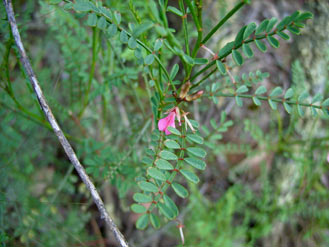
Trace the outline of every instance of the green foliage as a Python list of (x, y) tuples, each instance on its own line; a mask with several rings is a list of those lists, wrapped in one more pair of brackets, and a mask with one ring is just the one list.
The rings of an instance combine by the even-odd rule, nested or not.
[[(179, 213), (178, 208), (175, 203), (167, 194), (170, 187), (180, 197), (185, 198), (188, 196), (188, 192), (184, 186), (174, 181), (179, 181), (176, 175), (181, 174), (183, 178), (190, 182), (195, 183), (199, 182), (198, 176), (188, 169), (188, 165), (197, 169), (205, 170), (206, 164), (202, 159), (206, 154), (205, 150), (199, 147), (193, 146), (204, 142), (203, 138), (197, 133), (190, 131), (186, 132), (185, 126), (182, 126), (179, 131), (177, 128), (169, 128), (173, 135), (166, 136), (158, 131), (153, 131), (152, 138), (154, 140), (152, 146), (147, 154), (143, 159), (151, 162), (144, 162), (146, 173), (146, 177), (140, 178), (138, 184), (143, 193), (135, 193), (133, 197), (137, 203), (144, 203), (144, 197), (152, 200), (150, 205), (143, 213), (150, 214), (150, 217), (158, 217), (157, 214), (161, 215), (170, 220), (174, 219)], [(150, 223), (156, 228), (161, 224), (159, 220), (155, 224), (146, 221), (145, 214), (140, 216), (136, 226), (142, 230)], [(187, 146), (186, 138), (190, 142), (190, 146)], [(144, 224), (139, 224), (140, 221)]]
[[(176, 7), (168, 5), (168, 1), (112, 1), (54, 1), (39, 1), (40, 12), (33, 1), (27, 1), (26, 10), (18, 13), (21, 31), (42, 88), (51, 107), (89, 175), (103, 194), (112, 215), (129, 213), (131, 217), (121, 226), (126, 231), (134, 222), (137, 229), (158, 228), (172, 221), (184, 219), (186, 246), (256, 246), (260, 241), (271, 242), (268, 238), (282, 223), (302, 239), (310, 237), (322, 244), (327, 236), (323, 229), (328, 229), (328, 211), (324, 206), (328, 197), (323, 177), (328, 171), (326, 164), (328, 134), (326, 122), (329, 114), (328, 88), (307, 87), (307, 78), (299, 61), (292, 63), (292, 84), (279, 81), (271, 83), (276, 76), (253, 67), (251, 72), (246, 65), (267, 54), (257, 54), (255, 48), (264, 53), (271, 47), (280, 49), (280, 42), (291, 39), (289, 33), (299, 35), (313, 14), (298, 11), (280, 20), (273, 18), (265, 19), (258, 25), (252, 22), (233, 32), (236, 36), (215, 53), (210, 50), (207, 43), (248, 1), (240, 1), (213, 26), (204, 16), (203, 1), (179, 1)], [(1, 4), (1, 23), (0, 119), (0, 149), (1, 163), (0, 226), (0, 241), (1, 245), (54, 246), (86, 245), (87, 241), (96, 241), (108, 229), (98, 229), (94, 223), (98, 221), (96, 210), (92, 208), (89, 195), (58, 145), (39, 107), (22, 66)], [(178, 110), (176, 127), (168, 127), (170, 136), (157, 129), (159, 120), (169, 115), (176, 106)], [(37, 42), (28, 27), (34, 10), (36, 18), (46, 24), (41, 29), (44, 39)], [(201, 187), (207, 188), (207, 194), (197, 189)], [(302, 233), (296, 230), (303, 224)], [(230, 110), (234, 103), (239, 106)]]

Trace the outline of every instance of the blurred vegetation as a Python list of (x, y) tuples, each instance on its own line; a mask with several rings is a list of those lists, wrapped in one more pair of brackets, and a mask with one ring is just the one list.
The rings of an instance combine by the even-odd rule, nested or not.
[[(321, 114), (313, 117), (308, 110), (303, 118), (295, 107), (289, 115), (280, 104), (276, 111), (266, 104), (257, 107), (250, 99), (243, 99), (244, 107), (236, 107), (234, 97), (210, 97), (216, 83), (221, 82), (218, 91), (230, 84), (230, 78), (224, 80), (220, 72), (216, 72), (206, 79), (205, 96), (186, 107), (200, 126), (199, 134), (203, 136), (207, 167), (203, 173), (197, 172), (201, 182), (197, 184), (180, 180), (191, 193), (187, 200), (180, 199), (173, 191), (167, 192), (181, 210), (177, 220), (184, 225), (185, 246), (255, 247), (284, 246), (326, 247), (329, 243), (329, 166), (327, 159), (329, 148), (328, 116)], [(135, 178), (144, 175), (145, 168), (141, 161), (152, 140), (152, 132), (156, 127), (150, 101), (156, 86), (153, 80), (161, 71), (155, 63), (151, 67), (139, 62), (134, 51), (122, 43), (118, 33), (113, 37), (98, 27), (91, 25), (86, 13), (69, 9), (66, 1), (54, 0), (15, 1), (14, 6), (23, 42), (42, 88), (53, 112), (90, 176), (101, 193), (108, 210), (132, 246), (182, 246), (176, 221), (161, 220), (164, 226), (158, 230), (152, 228), (142, 231), (136, 229), (135, 224), (139, 215), (130, 210), (133, 193), (139, 191)], [(116, 246), (110, 231), (102, 221), (87, 191), (65, 155), (42, 112), (19, 60), (19, 55), (9, 28), (4, 7), (0, 3), (0, 86), (0, 246)], [(298, 96), (306, 89), (313, 95), (319, 93), (327, 99), (329, 94), (329, 49), (328, 42), (329, 4), (325, 1), (262, 1), (254, 0), (231, 19), (212, 38), (206, 46), (217, 52), (228, 42), (233, 40), (242, 26), (274, 16), (281, 19), (298, 9), (309, 10), (314, 13), (314, 19), (308, 22), (301, 36), (295, 36), (287, 43), (282, 42), (279, 49), (268, 48), (268, 53), (255, 52), (255, 57), (246, 61), (242, 67), (230, 64), (231, 72), (241, 84), (248, 82), (247, 76), (251, 70), (256, 75), (250, 77), (250, 87), (263, 85), (270, 90), (280, 85), (284, 89), (293, 88)], [(120, 12), (127, 29), (144, 21), (160, 19), (157, 1), (115, 1), (105, 0), (103, 5)], [(238, 1), (208, 1), (203, 1), (203, 29), (206, 34)], [(176, 29), (175, 38), (184, 44), (184, 30), (181, 17), (167, 11), (169, 27)], [(160, 55), (165, 67), (171, 69), (174, 65), (185, 66), (174, 54), (166, 50)], [(160, 26), (139, 38), (151, 47), (162, 31)], [(187, 30), (193, 43), (197, 36), (193, 22), (188, 18)], [(185, 74), (180, 70), (177, 75), (178, 80), (184, 80)], [(199, 57), (210, 57), (204, 50), (200, 50)], [(177, 1), (169, 1), (168, 5), (179, 8)]]

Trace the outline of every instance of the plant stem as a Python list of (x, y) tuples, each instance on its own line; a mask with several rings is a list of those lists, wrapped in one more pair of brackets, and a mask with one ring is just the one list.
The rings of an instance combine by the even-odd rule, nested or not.
[(245, 2), (246, 1), (241, 1), (229, 12), (221, 19), (218, 23), (206, 36), (202, 41), (202, 44), (205, 44), (213, 35), (227, 20), (237, 12), (240, 8), (244, 6)]
[[(191, 83), (194, 80), (201, 74), (216, 64), (216, 60), (215, 60), (211, 62), (203, 68), (190, 78)], [(256, 40), (260, 40), (264, 39), (268, 36), (272, 36), (276, 34), (276, 30), (272, 32), (267, 34), (257, 36), (244, 41), (243, 43), (247, 44), (255, 41)], [(231, 49), (217, 59), (220, 60), (221, 60), (228, 56), (230, 54), (231, 54), (233, 49)], [(200, 85), (204, 80), (203, 77), (202, 79), (194, 84), (191, 88), (192, 89)], [(208, 77), (207, 78), (217, 70), (217, 68), (216, 68), (210, 72), (204, 77)], [(235, 49), (239, 49), (242, 45), (241, 43), (239, 46), (233, 48)], [(282, 29), (281, 31), (282, 31), (286, 29)]]
[(189, 55), (190, 55), (189, 42), (188, 32), (187, 27), (187, 17), (184, 5), (183, 0), (179, 0), (179, 5), (181, 10), (183, 14), (182, 20), (183, 24), (184, 36), (185, 44), (186, 54)]
[[(174, 91), (176, 91), (176, 88), (171, 79), (168, 72), (157, 55), (153, 53), (152, 49), (150, 48), (143, 42), (139, 39), (136, 39), (136, 42), (145, 49), (148, 53), (153, 54), (155, 59), (161, 68), (164, 72)], [(116, 27), (121, 31), (125, 31), (128, 36), (131, 37), (132, 37), (132, 34), (129, 32), (125, 30), (120, 26)], [(102, 15), (109, 23), (113, 23), (107, 16), (103, 15)]]
[(41, 119), (34, 114), (19, 108), (20, 111), (17, 111), (17, 109), (12, 108), (8, 105), (3, 102), (0, 101), (0, 105), (1, 105), (7, 108), (11, 111), (19, 113), (22, 116), (44, 127), (48, 129), (48, 130), (52, 130), (52, 129), (49, 123), (43, 121), (45, 120)]
[(91, 90), (92, 80), (93, 80), (95, 71), (97, 54), (98, 34), (99, 34), (98, 29), (95, 28), (97, 27), (93, 27), (92, 32), (93, 32), (92, 43), (92, 59), (91, 68), (89, 74), (88, 82), (87, 86), (87, 90), (85, 93), (84, 101), (83, 103), (83, 107), (79, 114), (79, 118), (81, 118), (84, 112), (84, 111), (88, 105), (90, 90)]
[[(193, 58), (196, 56), (197, 52), (199, 49), (201, 44), (202, 38), (202, 27), (200, 23), (199, 24), (199, 20), (191, 1), (189, 0), (184, 0), (188, 6), (190, 11), (192, 15), (193, 20), (197, 29), (197, 31), (198, 35), (197, 40), (192, 52), (192, 56)], [(187, 79), (188, 78), (189, 78), (191, 72), (191, 68), (188, 73)]]
[(201, 28), (203, 28), (202, 14), (203, 0), (198, 0), (196, 1), (197, 9), (197, 14), (198, 18)]
[[(162, 196), (166, 191), (172, 183), (176, 176), (178, 172), (177, 171), (173, 171), (167, 181), (163, 182), (161, 186), (160, 187), (160, 191), (163, 192), (155, 196), (154, 200), (156, 203), (160, 200)], [(181, 145), (182, 149), (179, 154), (179, 158), (182, 159), (184, 158), (184, 150), (186, 147), (186, 142), (185, 137), (182, 137), (181, 140)], [(176, 170), (179, 170), (183, 162), (183, 160), (179, 160), (178, 159), (177, 164), (175, 167)], [(182, 136), (186, 136), (186, 130), (184, 125), (183, 127), (184, 119), (182, 122), (182, 126), (181, 130), (182, 132)], [(147, 210), (151, 212), (154, 209), (156, 204), (152, 203)], [(164, 140), (164, 137), (161, 142), (161, 144)]]
[(286, 102), (284, 103), (295, 105), (299, 105), (307, 107), (313, 107), (322, 110), (322, 106), (318, 105), (309, 104), (305, 103), (301, 103), (297, 101), (293, 100), (289, 100), (278, 98), (267, 96), (252, 95), (246, 94), (238, 94), (228, 93), (224, 93), (218, 92), (220, 93), (215, 93), (214, 96), (221, 97), (234, 97), (238, 96), (242, 98), (252, 98), (256, 96), (259, 100), (266, 101), (271, 100), (275, 102), (282, 103)]

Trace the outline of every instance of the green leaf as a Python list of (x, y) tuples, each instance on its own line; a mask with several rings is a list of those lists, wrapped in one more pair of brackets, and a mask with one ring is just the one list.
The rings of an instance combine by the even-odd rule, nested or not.
[(247, 39), (252, 33), (256, 30), (257, 26), (253, 21), (252, 23), (248, 24), (246, 29), (243, 35), (243, 40)]
[(217, 61), (216, 59), (216, 65), (218, 69), (222, 75), (226, 75), (226, 69), (224, 64), (218, 59)]
[(329, 116), (329, 108), (322, 108), (322, 110), (325, 116)]
[(208, 59), (204, 58), (194, 58), (194, 64), (199, 65), (207, 64), (208, 63)]
[(179, 136), (181, 136), (181, 135), (180, 131), (175, 128), (174, 128), (170, 126), (167, 128), (172, 134)]
[(267, 39), (270, 45), (274, 48), (278, 48), (280, 45), (279, 41), (275, 38), (272, 36), (267, 36)]
[(216, 128), (217, 130), (217, 124), (215, 120), (213, 119), (211, 119), (210, 122), (211, 127), (215, 130)]
[(241, 98), (239, 96), (235, 96), (235, 98), (236, 104), (240, 107), (244, 106), (243, 105), (243, 102)]
[(149, 219), (152, 225), (155, 229), (158, 229), (160, 226), (160, 220), (158, 216), (152, 213), (149, 214)]
[(87, 25), (90, 26), (96, 26), (97, 22), (97, 15), (94, 13), (90, 13), (92, 14), (88, 14)]
[(190, 165), (197, 169), (202, 170), (204, 170), (206, 167), (206, 163), (202, 160), (200, 160), (195, 158), (189, 157), (185, 158), (184, 157), (184, 161), (185, 161)]
[(254, 56), (253, 50), (251, 48), (249, 44), (244, 43), (242, 46), (242, 49), (246, 57), (251, 58)]
[(266, 46), (263, 42), (259, 40), (255, 40), (255, 43), (258, 49), (262, 52), (266, 52), (267, 51), (267, 47)]
[(64, 11), (65, 10), (69, 10), (73, 9), (73, 3), (71, 2), (67, 3), (66, 2), (63, 6)]
[(305, 113), (301, 105), (298, 104), (297, 107), (298, 114), (302, 117), (306, 114)]
[(301, 23), (295, 22), (294, 25), (299, 28), (304, 28), (306, 25), (303, 23)]
[(177, 217), (179, 213), (179, 211), (174, 201), (168, 196), (164, 194), (163, 196), (164, 202), (167, 207), (171, 209), (171, 210), (174, 214), (174, 217)]
[(186, 198), (188, 195), (188, 190), (187, 192), (186, 188), (179, 184), (174, 182), (174, 183), (171, 184), (171, 185), (173, 189), (176, 193), (179, 196), (183, 198)]
[(281, 37), (281, 38), (285, 40), (289, 40), (290, 38), (290, 36), (283, 32), (277, 32), (277, 35)]
[(159, 37), (155, 42), (154, 46), (154, 50), (156, 51), (160, 50), (163, 44), (163, 39), (159, 39)]
[(209, 129), (204, 125), (202, 127), (202, 131), (206, 134), (204, 135), (209, 135), (210, 133)]
[[(160, 138), (160, 131), (157, 129), (156, 129), (152, 131), (151, 139), (154, 141), (158, 141)], [(157, 103), (154, 104), (157, 105)], [(156, 102), (156, 99), (155, 100)]]
[(176, 76), (179, 70), (179, 65), (177, 64), (175, 64), (172, 69), (170, 73), (170, 77), (172, 81)]
[(107, 24), (106, 20), (103, 16), (99, 18), (97, 22), (97, 27), (100, 29), (105, 29), (107, 26)]
[(229, 54), (234, 47), (234, 41), (232, 42), (227, 43), (223, 48), (222, 47), (218, 54), (218, 57), (221, 57), (225, 55)]
[(136, 39), (134, 37), (130, 37), (128, 41), (128, 47), (131, 49), (136, 49), (137, 45)]
[(252, 98), (255, 105), (260, 106), (261, 105), (261, 101), (255, 96)]
[(277, 110), (277, 103), (270, 99), (269, 98), (268, 102), (270, 106), (272, 109), (273, 110)]
[(149, 222), (149, 216), (147, 214), (143, 214), (145, 215), (140, 216), (136, 222), (136, 228), (142, 230), (146, 228), (148, 226)]
[(139, 214), (144, 213), (148, 210), (143, 206), (139, 204), (132, 204), (131, 206), (131, 210), (134, 212)]
[(128, 36), (126, 32), (125, 31), (121, 31), (120, 36), (120, 41), (125, 44), (128, 43)]
[(294, 92), (292, 88), (289, 88), (286, 92), (284, 98), (287, 99), (291, 98), (294, 94)]
[(217, 97), (213, 96), (211, 97), (214, 104), (217, 105), (219, 102)]
[(280, 31), (284, 29), (286, 25), (287, 26), (291, 21), (291, 16), (287, 16), (283, 18), (279, 23), (276, 28)]
[(291, 114), (292, 110), (292, 108), (288, 103), (284, 102), (283, 104), (286, 111), (290, 114)]
[(308, 12), (304, 12), (299, 15), (298, 16), (295, 20), (296, 22), (301, 21), (308, 20), (306, 19), (311, 19), (313, 18), (313, 14), (312, 13), (307, 11)]
[(121, 14), (117, 11), (115, 11), (114, 14), (114, 18), (116, 22), (117, 25), (119, 25), (121, 21)]
[(101, 14), (108, 18), (111, 22), (112, 20), (112, 14), (111, 12), (108, 8), (101, 6), (99, 7), (98, 8)]
[(319, 93), (317, 93), (312, 99), (311, 103), (313, 104), (317, 102), (319, 102), (323, 100), (323, 96)]
[(180, 172), (186, 179), (196, 184), (199, 182), (199, 178), (192, 172), (188, 170), (182, 169), (181, 168)]
[(133, 31), (132, 35), (136, 38), (143, 34), (144, 33), (148, 30), (153, 27), (154, 24), (152, 22), (148, 21), (138, 25)]
[(301, 11), (296, 11), (290, 16), (290, 20), (291, 22), (296, 20), (301, 13), (299, 12)]
[(148, 156), (144, 156), (142, 160), (142, 163), (148, 165), (152, 165), (153, 163), (153, 159), (149, 158)]
[(150, 54), (146, 56), (145, 59), (145, 64), (150, 65), (154, 62), (154, 55), (152, 54)]
[(239, 87), (236, 91), (236, 93), (241, 94), (247, 92), (248, 92), (248, 87), (245, 85), (243, 85)]
[(58, 4), (63, 0), (50, 0), (49, 3), (49, 4), (54, 5)]
[(158, 188), (152, 183), (151, 182), (141, 181), (142, 182), (138, 183), (138, 187), (139, 186), (141, 190), (149, 192), (158, 192)]
[(247, 27), (248, 26), (245, 26), (241, 28), (236, 37), (234, 42), (234, 46), (237, 47), (241, 45), (244, 38), (242, 37), (244, 37), (244, 33)]
[(311, 108), (311, 112), (313, 117), (316, 117), (318, 114), (316, 108), (312, 107)]
[(137, 176), (135, 179), (135, 180), (137, 183), (142, 181), (146, 181), (146, 178), (144, 177)]
[(183, 59), (186, 63), (190, 65), (194, 65), (194, 59), (186, 54), (183, 54)]
[(289, 26), (288, 25), (287, 30), (293, 34), (299, 35), (300, 33), (300, 32), (299, 28), (293, 26)]
[(188, 147), (187, 149), (187, 153), (188, 152), (194, 155), (195, 156), (202, 158), (204, 158), (206, 155), (206, 151), (200, 148), (194, 147)]
[(159, 169), (155, 168), (152, 167), (152, 168), (147, 169), (147, 174), (151, 177), (158, 180), (165, 181), (166, 181), (166, 177)]
[(175, 218), (175, 215), (171, 208), (168, 207), (164, 204), (160, 202), (158, 203), (156, 204), (158, 205), (156, 205), (161, 213), (167, 218), (171, 220)]
[(266, 28), (266, 33), (269, 33), (273, 28), (277, 22), (278, 21), (277, 18), (273, 17), (269, 20), (269, 22)]
[(80, 2), (76, 2), (73, 6), (74, 10), (77, 11), (85, 12), (90, 11), (96, 8), (95, 7), (91, 2), (86, 2), (78, 1)]
[(270, 20), (266, 19), (262, 21), (258, 27), (255, 32), (255, 35), (258, 35), (265, 31), (269, 22), (269, 21)]
[(141, 193), (135, 193), (133, 196), (133, 198), (136, 202), (141, 203), (147, 203), (152, 202), (153, 199), (152, 198), (150, 195), (148, 195)]
[(159, 159), (155, 161), (155, 163), (157, 167), (158, 168), (162, 170), (173, 170), (174, 168), (169, 162), (163, 159)]
[(269, 96), (272, 97), (276, 97), (282, 94), (283, 92), (282, 88), (281, 87), (277, 87), (273, 89)]
[(326, 107), (328, 107), (329, 105), (329, 98), (326, 99), (326, 100), (322, 102), (321, 106)]
[(115, 35), (117, 32), (117, 26), (114, 24), (110, 24), (107, 30), (108, 31), (108, 35), (111, 37), (115, 36)]
[(176, 155), (174, 153), (164, 150), (162, 151), (161, 151), (159, 155), (160, 155), (160, 157), (166, 160), (176, 160), (178, 159)]
[(302, 102), (305, 101), (305, 100), (309, 95), (305, 90), (298, 98), (298, 102)]
[(167, 9), (168, 12), (171, 12), (181, 17), (184, 15), (181, 11), (176, 8), (172, 6), (168, 6)]
[[(155, 25), (155, 29), (158, 34), (158, 35), (163, 36), (169, 35), (168, 34), (167, 30), (163, 27), (164, 26), (159, 25)], [(166, 45), (170, 43), (167, 43), (169, 42), (165, 43)], [(168, 46), (167, 47), (170, 49)]]
[(266, 93), (267, 91), (266, 87), (264, 86), (260, 86), (260, 88), (259, 86), (255, 92), (256, 95), (260, 95)]
[(199, 144), (203, 144), (203, 140), (204, 141), (202, 137), (196, 134), (188, 134), (187, 137), (188, 140), (195, 143)]
[(242, 56), (240, 52), (234, 49), (233, 51), (232, 49), (232, 55), (235, 63), (240, 66), (242, 65), (244, 61)]
[(180, 146), (176, 141), (168, 139), (164, 142), (164, 144), (167, 148), (174, 149), (180, 149)]

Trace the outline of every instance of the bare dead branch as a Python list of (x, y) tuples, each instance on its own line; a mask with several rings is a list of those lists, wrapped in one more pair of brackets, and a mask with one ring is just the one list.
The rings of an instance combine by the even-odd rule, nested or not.
[(33, 70), (27, 56), (23, 45), (20, 36), (17, 26), (12, 5), (11, 0), (3, 0), (11, 27), (12, 33), (13, 35), (20, 54), (20, 60), (24, 67), (28, 75), (33, 88), (37, 96), (40, 105), (50, 124), (72, 164), (73, 164), (80, 177), (90, 192), (92, 196), (94, 203), (96, 204), (102, 218), (106, 223), (113, 233), (119, 243), (123, 247), (129, 247), (124, 237), (115, 224), (112, 219), (107, 212), (105, 208), (104, 204), (97, 191), (94, 185), (86, 173), (83, 167), (80, 163), (75, 153), (58, 124), (50, 108), (47, 103)]

